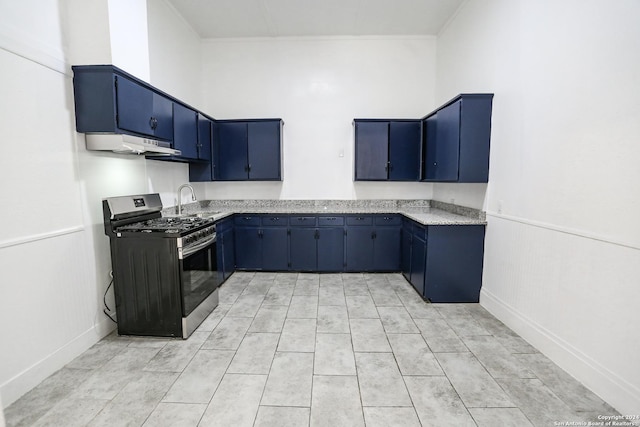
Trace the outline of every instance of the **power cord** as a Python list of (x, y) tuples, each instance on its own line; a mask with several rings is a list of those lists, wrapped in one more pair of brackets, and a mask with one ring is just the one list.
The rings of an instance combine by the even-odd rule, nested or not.
[[(111, 310), (106, 301), (106, 296), (109, 290), (109, 289), (113, 284), (114, 280), (113, 275), (113, 271), (110, 271), (110, 275), (111, 279), (109, 284), (105, 291), (105, 292), (103, 296), (103, 301), (104, 305), (103, 312), (110, 320), (117, 324), (117, 321), (108, 313), (112, 311)], [(109, 312), (106, 311), (108, 310)]]

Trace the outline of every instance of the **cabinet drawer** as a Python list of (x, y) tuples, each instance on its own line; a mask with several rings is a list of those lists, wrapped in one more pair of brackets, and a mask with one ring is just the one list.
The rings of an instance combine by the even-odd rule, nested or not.
[(315, 226), (316, 224), (316, 217), (312, 216), (293, 216), (290, 218), (290, 222), (291, 226)]
[(324, 216), (318, 218), (318, 225), (321, 226), (343, 226), (344, 224), (344, 217)]
[(260, 226), (260, 218), (259, 216), (251, 215), (237, 215), (234, 220), (234, 223), (237, 225)]
[(370, 216), (350, 216), (345, 219), (347, 220), (346, 221), (347, 225), (373, 225), (373, 218)]
[(400, 225), (402, 224), (402, 220), (400, 216), (396, 215), (381, 215), (383, 216), (379, 216), (375, 217), (375, 224), (378, 225)]
[(288, 221), (286, 216), (278, 215), (271, 215), (267, 216), (263, 216), (262, 219), (262, 225), (265, 226), (276, 226), (287, 225)]

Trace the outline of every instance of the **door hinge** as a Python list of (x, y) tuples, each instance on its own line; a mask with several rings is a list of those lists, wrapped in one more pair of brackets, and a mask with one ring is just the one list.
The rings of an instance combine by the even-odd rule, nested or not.
[(287, 229), (287, 235), (291, 236), (289, 235), (291, 235), (291, 230), (289, 229)]

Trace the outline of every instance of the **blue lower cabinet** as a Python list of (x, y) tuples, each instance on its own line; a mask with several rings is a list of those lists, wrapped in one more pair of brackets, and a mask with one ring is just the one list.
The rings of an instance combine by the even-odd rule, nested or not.
[(262, 242), (260, 234), (260, 228), (254, 227), (240, 227), (236, 226), (235, 231), (235, 250), (236, 268), (244, 270), (258, 270), (262, 269)]
[(373, 267), (374, 247), (374, 227), (370, 226), (357, 226), (353, 227), (348, 227), (346, 231), (346, 262), (345, 271), (358, 272), (372, 271)]
[(424, 296), (433, 302), (439, 303), (454, 302), (479, 302), (479, 297), (482, 281), (484, 239), (485, 225), (466, 225), (462, 226), (428, 226), (428, 239), (426, 259), (424, 287)]
[(292, 226), (290, 230), (290, 258), (291, 262), (290, 266), (293, 271), (317, 271), (317, 259), (318, 253), (316, 235), (318, 229), (307, 227), (296, 227)]
[(343, 271), (345, 262), (344, 255), (344, 228), (332, 227), (318, 228), (317, 241), (317, 270), (321, 272), (338, 272)]
[(224, 282), (233, 272), (235, 269), (235, 252), (233, 220), (230, 218), (216, 223), (217, 245), (217, 255), (218, 271), (220, 278), (220, 283)]
[(401, 239), (401, 271), (403, 275), (406, 279), (410, 281), (411, 269), (411, 257), (412, 237), (411, 228), (403, 226), (402, 230)]
[(377, 271), (383, 271), (388, 272), (399, 271), (401, 267), (401, 226), (395, 227), (376, 227), (374, 233), (374, 245), (373, 268)]
[(426, 239), (418, 233), (414, 233), (412, 237), (411, 250), (411, 272), (409, 281), (419, 294), (424, 297), (425, 277), (427, 246)]
[(284, 271), (288, 270), (288, 231), (286, 227), (265, 227), (261, 229), (262, 247), (262, 262), (261, 269), (269, 271)]

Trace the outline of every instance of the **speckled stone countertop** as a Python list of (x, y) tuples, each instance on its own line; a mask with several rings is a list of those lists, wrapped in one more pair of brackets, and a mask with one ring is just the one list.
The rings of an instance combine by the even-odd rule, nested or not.
[[(217, 220), (236, 213), (243, 213), (314, 214), (326, 214), (330, 215), (347, 214), (355, 214), (394, 213), (401, 214), (424, 225), (463, 225), (486, 224), (485, 212), (476, 209), (430, 200), (206, 200), (183, 205), (183, 214), (204, 214)], [(163, 210), (163, 215), (176, 215), (176, 207), (170, 207)]]

